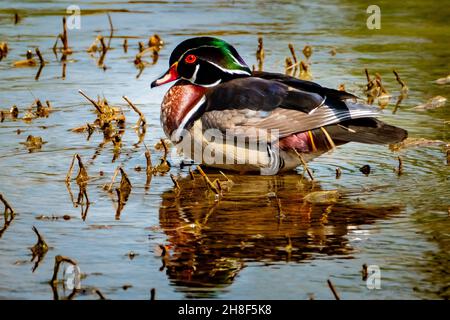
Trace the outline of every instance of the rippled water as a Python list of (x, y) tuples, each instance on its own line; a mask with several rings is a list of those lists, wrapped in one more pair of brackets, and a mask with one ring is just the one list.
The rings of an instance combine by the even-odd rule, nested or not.
[[(314, 81), (335, 88), (343, 82), (347, 90), (361, 96), (365, 81), (364, 68), (380, 73), (395, 102), (400, 88), (391, 71), (396, 68), (411, 90), (394, 116), (392, 103), (384, 110), (384, 120), (408, 129), (411, 136), (448, 141), (450, 113), (447, 105), (434, 111), (416, 112), (409, 109), (436, 95), (450, 97), (450, 85), (436, 85), (433, 80), (449, 75), (450, 47), (450, 9), (437, 1), (419, 3), (407, 0), (397, 4), (381, 0), (382, 30), (367, 30), (365, 6), (351, 1), (309, 2), (283, 1), (277, 4), (260, 1), (76, 1), (22, 1), (1, 1), (0, 6), (0, 42), (7, 41), (11, 51), (0, 63), (0, 110), (8, 110), (13, 104), (18, 106), (22, 117), (35, 98), (50, 101), (55, 108), (48, 118), (39, 118), (29, 122), (7, 119), (0, 124), (0, 191), (18, 214), (0, 238), (0, 298), (51, 299), (56, 296), (48, 282), (52, 276), (55, 255), (64, 255), (77, 261), (83, 276), (76, 299), (96, 299), (95, 287), (110, 299), (148, 299), (154, 287), (158, 299), (198, 298), (277, 299), (333, 299), (325, 280), (331, 279), (343, 299), (450, 298), (449, 171), (442, 146), (432, 145), (392, 152), (385, 146), (347, 145), (310, 163), (316, 179), (313, 185), (301, 172), (271, 177), (228, 175), (235, 183), (219, 202), (209, 195), (199, 174), (193, 182), (186, 167), (180, 168), (178, 158), (172, 159), (171, 173), (179, 177), (180, 191), (175, 191), (169, 175), (155, 176), (149, 182), (144, 171), (135, 171), (136, 166), (145, 167), (144, 148), (132, 128), (137, 118), (120, 97), (125, 94), (146, 114), (148, 125), (145, 141), (152, 151), (153, 163), (162, 155), (153, 147), (163, 135), (159, 121), (159, 105), (167, 86), (149, 90), (149, 83), (166, 69), (168, 56), (175, 45), (185, 38), (196, 35), (220, 36), (234, 45), (250, 65), (254, 63), (258, 35), (264, 36), (266, 56), (264, 70), (284, 72), (284, 60), (289, 54), (287, 43), (291, 41), (299, 52), (306, 43), (313, 47), (312, 70)], [(102, 134), (97, 132), (89, 138), (69, 130), (95, 120), (92, 107), (78, 92), (79, 88), (92, 97), (105, 96), (111, 104), (124, 108), (127, 119), (121, 154), (113, 162), (113, 144), (102, 144)], [(84, 222), (80, 214), (85, 207), (74, 207), (64, 181), (73, 153), (81, 154), (91, 178), (87, 187), (90, 203)], [(75, 52), (67, 58), (66, 76), (62, 80), (62, 64), (54, 55), (51, 48), (61, 28), (61, 18), (69, 4), (79, 4), (82, 12), (80, 30), (69, 30), (69, 44)], [(115, 219), (117, 196), (102, 190), (119, 164), (123, 166), (134, 187), (119, 220)], [(147, 67), (139, 78), (133, 62), (140, 41), (145, 41), (156, 32), (166, 41), (157, 63)], [(103, 70), (86, 50), (98, 34), (109, 35), (108, 11), (111, 15), (115, 31)], [(47, 62), (37, 82), (34, 78), (38, 68), (12, 68), (12, 63), (23, 58), (26, 51), (38, 46)], [(312, 205), (302, 199), (309, 193), (318, 190), (338, 190), (343, 197), (334, 205)], [(33, 273), (30, 248), (37, 242), (31, 226), (36, 226), (51, 248)], [(379, 266), (381, 270), (381, 290), (369, 290), (361, 277), (362, 264)], [(40, 136), (47, 142), (41, 149), (30, 153), (22, 143), (29, 134)], [(404, 161), (404, 173), (399, 177), (394, 171), (399, 153)], [(56, 288), (59, 299), (68, 296), (72, 291), (60, 284)], [(366, 177), (358, 169), (365, 164), (371, 165), (372, 173)], [(157, 246), (166, 245), (170, 255), (162, 259)], [(68, 216), (72, 219), (42, 220), (41, 216)], [(123, 52), (122, 43), (126, 36), (129, 44), (128, 53)], [(14, 11), (23, 17), (16, 26), (13, 22)], [(77, 186), (72, 182), (70, 190), (76, 198)], [(343, 175), (336, 180), (335, 170), (339, 166)], [(334, 47), (337, 53), (334, 57), (328, 52)], [(209, 172), (211, 178), (219, 177), (216, 172)]]

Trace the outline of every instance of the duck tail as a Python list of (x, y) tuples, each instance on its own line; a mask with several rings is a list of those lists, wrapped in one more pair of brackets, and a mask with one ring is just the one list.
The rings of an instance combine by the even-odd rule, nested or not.
[(327, 126), (325, 128), (336, 144), (342, 144), (348, 142), (357, 142), (369, 144), (391, 144), (400, 142), (407, 138), (408, 132), (400, 127), (393, 126), (375, 118), (359, 118), (361, 119), (348, 120), (335, 125)]

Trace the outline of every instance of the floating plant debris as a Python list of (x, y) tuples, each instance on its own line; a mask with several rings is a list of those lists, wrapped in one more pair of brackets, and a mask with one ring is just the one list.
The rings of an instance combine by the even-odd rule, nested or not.
[(167, 160), (168, 151), (169, 151), (168, 145), (165, 139), (160, 139), (160, 141), (155, 145), (155, 149), (159, 150), (163, 149), (164, 152), (162, 158), (161, 156), (160, 162), (157, 166), (153, 168), (153, 172), (155, 173), (159, 173), (163, 174), (169, 171), (171, 166)]
[[(139, 71), (136, 78), (139, 78), (142, 73), (147, 66), (156, 64), (159, 58), (159, 52), (163, 44), (163, 42), (159, 36), (155, 34), (150, 38), (148, 44), (147, 48), (143, 42), (138, 43), (139, 47), (139, 51), (136, 55), (134, 60), (134, 64)], [(143, 57), (147, 55), (151, 55), (152, 61), (151, 63), (147, 61), (143, 60)]]
[(341, 196), (341, 194), (336, 190), (331, 190), (329, 191), (315, 191), (307, 194), (303, 199), (304, 201), (308, 203), (322, 205), (326, 205), (333, 204), (337, 202)]
[(127, 253), (126, 256), (131, 260), (132, 260), (140, 254), (133, 252), (135, 251), (131, 251)]
[(48, 250), (49, 249), (47, 244), (41, 234), (40, 234), (35, 226), (33, 226), (32, 230), (34, 231), (38, 239), (37, 238), (37, 243), (31, 248), (32, 256), (31, 262), (32, 261), (36, 260), (32, 270), (33, 273), (37, 268), (45, 256)]
[[(56, 53), (58, 49), (61, 51), (64, 56), (71, 54), (72, 54), (72, 50), (69, 46), (68, 41), (68, 37), (66, 21), (66, 17), (62, 17), (63, 27), (63, 32), (57, 36), (56, 40), (53, 47), (53, 51)], [(58, 48), (57, 46), (58, 44), (58, 40), (60, 40), (62, 44), (62, 48)]]
[(440, 78), (436, 80), (435, 81), (436, 84), (449, 84), (450, 82), (450, 75), (447, 76), (442, 78)]
[(35, 219), (38, 220), (52, 221), (61, 220), (70, 220), (72, 217), (69, 215), (66, 214), (62, 216), (57, 216), (53, 215), (49, 216), (43, 215), (36, 216)]
[(23, 144), (28, 148), (29, 152), (32, 152), (41, 149), (42, 145), (48, 142), (43, 141), (42, 137), (38, 136), (29, 135), (26, 140), (25, 142), (21, 142), (21, 144)]
[(36, 110), (35, 115), (38, 117), (48, 117), (51, 111), (52, 111), (52, 107), (49, 101), (47, 99), (46, 101), (46, 105), (45, 107), (39, 99), (38, 98), (35, 102), (36, 106)]
[(6, 42), (0, 42), (0, 61), (7, 56), (8, 52), (8, 46)]
[(36, 60), (33, 57), (31, 50), (28, 50), (26, 54), (26, 59), (17, 61), (16, 60), (13, 64), (14, 67), (35, 67), (37, 64)]
[(10, 110), (10, 114), (13, 119), (17, 119), (19, 114), (19, 110), (17, 106), (13, 105), (15, 106), (12, 106)]
[(311, 46), (309, 45), (305, 45), (305, 46), (302, 51), (304, 55), (307, 58), (305, 59), (309, 59), (312, 56), (313, 50)]
[(331, 48), (329, 52), (331, 56), (335, 56), (337, 52), (336, 48), (332, 47), (334, 48)]
[(292, 75), (293, 73), (293, 68), (294, 68), (292, 60), (290, 57), (287, 57), (285, 60), (285, 74), (288, 75)]
[(127, 201), (132, 189), (132, 186), (130, 181), (127, 175), (121, 166), (120, 168), (119, 166), (119, 170), (121, 174), (121, 179), (120, 183), (119, 188), (116, 188), (116, 191), (118, 200), (118, 204), (116, 212), (115, 219), (118, 220), (120, 219), (120, 215)]
[(442, 96), (436, 96), (434, 97), (429, 99), (428, 101), (413, 108), (411, 109), (413, 110), (420, 111), (424, 111), (433, 110), (442, 107), (446, 104), (447, 100), (448, 99)]
[(0, 201), (3, 203), (4, 207), (4, 214), (3, 212), (4, 218), (4, 224), (2, 228), (0, 230), (0, 238), (1, 238), (3, 234), (7, 229), (13, 220), (15, 216), (15, 212), (10, 205), (3, 195), (0, 192)]
[(367, 176), (371, 173), (371, 167), (369, 165), (365, 165), (363, 166), (358, 170), (362, 173)]
[(382, 83), (381, 77), (377, 72), (376, 75), (376, 82), (379, 89), (378, 100), (378, 104), (382, 109), (386, 107), (389, 104), (391, 96), (387, 90)]
[(341, 177), (342, 173), (341, 169), (340, 168), (336, 168), (335, 170), (336, 174), (336, 179), (339, 179)]
[(158, 48), (158, 51), (164, 44), (164, 42), (158, 34), (153, 34), (149, 39), (148, 43), (148, 47), (151, 47)]
[[(87, 193), (87, 185), (89, 178), (87, 171), (79, 155), (75, 154), (72, 158), (71, 164), (68, 171), (66, 175), (66, 181), (65, 179), (67, 189), (70, 195), (73, 205), (76, 207), (81, 204), (81, 216), (84, 222), (86, 218), (90, 203)], [(78, 196), (76, 201), (74, 201), (70, 186), (71, 177), (73, 169), (75, 163), (75, 159), (77, 159), (79, 169), (75, 180), (79, 188)], [(87, 206), (83, 208), (85, 204)]]
[(300, 71), (299, 78), (302, 80), (311, 80), (312, 78), (312, 74), (310, 69), (310, 65), (307, 63), (303, 61), (301, 61), (300, 64)]
[(445, 142), (440, 140), (433, 140), (422, 138), (408, 138), (403, 141), (399, 143), (395, 144), (390, 144), (388, 148), (392, 151), (398, 151), (404, 149), (419, 147), (430, 146), (434, 146), (445, 145)]
[(121, 148), (121, 137), (124, 133), (126, 118), (121, 108), (110, 106), (108, 102), (105, 98), (101, 99), (100, 98), (96, 101), (87, 96), (83, 91), (79, 90), (79, 93), (85, 97), (95, 108), (97, 116), (94, 123), (72, 129), (75, 132), (88, 132), (88, 139), (95, 130), (96, 128), (103, 133), (104, 140), (100, 145), (101, 149), (107, 142), (111, 141), (114, 145), (113, 154), (113, 162), (119, 156)]
[(262, 37), (258, 37), (258, 47), (256, 53), (256, 57), (258, 64), (258, 71), (262, 71), (263, 70), (263, 66), (265, 55), (264, 49), (263, 38)]

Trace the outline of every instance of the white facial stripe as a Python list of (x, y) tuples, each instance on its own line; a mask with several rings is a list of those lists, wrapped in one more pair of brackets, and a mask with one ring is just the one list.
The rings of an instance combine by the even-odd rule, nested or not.
[(195, 68), (195, 70), (191, 78), (189, 79), (188, 80), (193, 83), (195, 83), (197, 76), (198, 71), (199, 71), (200, 66), (198, 63)]
[(188, 122), (198, 110), (200, 107), (206, 100), (205, 96), (203, 96), (197, 103), (186, 115), (180, 125), (177, 129), (175, 133), (175, 138), (177, 141), (181, 139), (181, 134), (185, 127)]
[(239, 65), (245, 68), (247, 68), (247, 66), (246, 65), (242, 65), (242, 63), (238, 61), (236, 57), (233, 55), (231, 55), (234, 61)]
[(217, 85), (223, 80), (221, 79), (220, 79), (215, 82), (211, 84), (206, 85), (200, 84), (199, 85), (203, 87), (212, 87)]
[(243, 70), (232, 70), (226, 69), (210, 61), (205, 61), (213, 65), (219, 69), (227, 73), (232, 74), (239, 74), (252, 75), (248, 72)]

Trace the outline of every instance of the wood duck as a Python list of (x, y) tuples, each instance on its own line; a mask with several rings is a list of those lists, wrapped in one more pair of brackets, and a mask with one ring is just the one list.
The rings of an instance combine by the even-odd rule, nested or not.
[(257, 71), (252, 72), (233, 46), (221, 39), (210, 37), (194, 37), (181, 42), (171, 53), (168, 71), (150, 84), (152, 88), (177, 80), (164, 96), (161, 106), (161, 121), (165, 133), (183, 154), (207, 166), (242, 172), (258, 171), (262, 174), (274, 174), (295, 168), (300, 165), (302, 160), (308, 161), (338, 146), (352, 141), (370, 144), (384, 144), (400, 142), (407, 137), (407, 131), (378, 120), (379, 109), (360, 102), (353, 94), (324, 87), (318, 84), (282, 74)]

